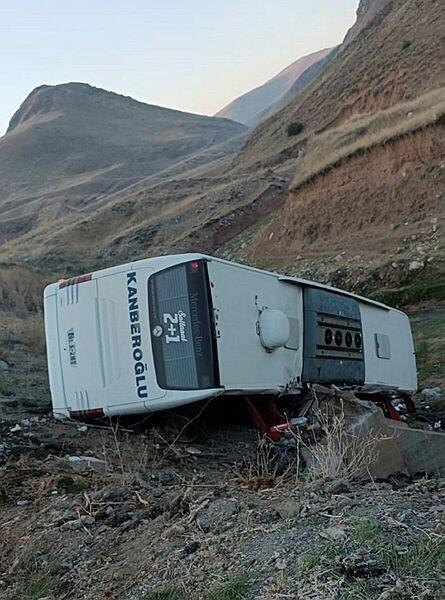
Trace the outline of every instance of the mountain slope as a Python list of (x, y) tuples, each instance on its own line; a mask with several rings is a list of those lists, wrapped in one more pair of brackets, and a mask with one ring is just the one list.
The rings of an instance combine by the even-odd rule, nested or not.
[(250, 125), (258, 122), (258, 115), (273, 105), (282, 95), (286, 93), (289, 89), (305, 70), (313, 64), (324, 58), (332, 49), (327, 48), (300, 58), (294, 62), (271, 79), (260, 86), (242, 95), (234, 100), (218, 112), (215, 116), (228, 118), (238, 122)]
[(198, 152), (226, 141), (244, 132), (244, 126), (229, 120), (190, 114), (141, 103), (129, 98), (83, 84), (72, 83), (56, 86), (42, 86), (32, 92), (12, 118), (6, 135), (0, 138), (0, 238), (18, 234), (33, 227), (38, 214), (43, 210), (55, 215), (92, 204), (97, 196), (121, 189), (141, 179), (171, 166)]
[[(441, 83), (441, 4), (432, 0), (396, 1), (387, 4), (292, 102), (253, 131), (236, 157), (244, 132), (220, 144), (193, 154), (118, 191), (110, 190), (71, 211), (48, 211), (24, 234), (0, 246), (3, 261), (31, 265), (67, 275), (156, 254), (180, 250), (221, 251), (225, 256), (292, 270), (300, 255), (322, 258), (325, 266), (328, 254), (351, 250), (366, 256), (373, 252), (391, 263), (400, 260), (393, 254), (411, 239), (423, 239), (422, 227), (431, 230), (431, 219), (438, 219), (438, 196), (441, 184), (440, 101), (435, 92)], [(304, 130), (298, 135), (288, 135), (288, 125), (300, 122)], [(395, 225), (391, 230), (379, 229), (382, 223)], [(379, 182), (379, 172), (390, 170)], [(287, 187), (294, 176), (291, 195)], [(427, 268), (435, 268), (436, 257)]]
[(359, 35), (359, 34), (377, 15), (391, 0), (360, 0), (356, 13), (356, 20), (352, 27), (348, 31), (343, 41), (342, 47), (345, 47)]
[[(280, 162), (285, 158), (297, 158), (304, 149), (308, 137), (330, 128), (338, 126), (357, 115), (374, 112), (414, 98), (440, 86), (443, 79), (441, 42), (444, 19), (441, 3), (431, 0), (423, 0), (404, 2), (395, 0), (387, 3), (337, 55), (321, 74), (289, 104), (257, 127), (249, 136), (243, 149), (237, 158), (237, 162), (243, 169), (259, 163), (270, 166)], [(300, 135), (288, 135), (288, 127), (293, 123), (301, 123), (303, 130)], [(370, 10), (375, 6), (366, 0)]]
[[(381, 3), (363, 2), (374, 14), (316, 80), (301, 92), (296, 99), (253, 131), (235, 161), (234, 168), (244, 171), (267, 167), (274, 169), (285, 161), (293, 166), (294, 176), (286, 202), (281, 210), (230, 242), (229, 251), (235, 259), (274, 269), (282, 269), (368, 294), (372, 291), (389, 304), (414, 304), (422, 300), (444, 299), (443, 273), (445, 268), (445, 252), (441, 230), (444, 219), (443, 205), (445, 184), (445, 89), (443, 83), (441, 39), (445, 17), (441, 4), (435, 0), (395, 1), (386, 3), (380, 11), (375, 10)], [(297, 135), (290, 135), (289, 125), (298, 123), (303, 127)]]
[(263, 111), (257, 114), (249, 123), (249, 125), (256, 125), (260, 123), (277, 112), (292, 101), (296, 96), (320, 74), (335, 57), (340, 49), (340, 46), (336, 46), (327, 54), (322, 58), (305, 69), (289, 88), (273, 104)]

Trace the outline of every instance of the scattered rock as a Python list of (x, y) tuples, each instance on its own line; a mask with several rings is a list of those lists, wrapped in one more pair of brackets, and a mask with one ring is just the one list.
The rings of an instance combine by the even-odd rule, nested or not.
[(127, 524), (131, 522), (134, 516), (131, 505), (124, 505), (116, 509), (112, 507), (107, 507), (106, 516), (106, 522), (108, 526), (113, 527), (119, 527), (124, 524)]
[(30, 503), (30, 501), (28, 500), (20, 500), (16, 502), (16, 505), (20, 507), (24, 507), (29, 505)]
[(323, 491), (327, 494), (331, 495), (332, 494), (338, 494), (350, 492), (351, 488), (349, 482), (345, 479), (337, 479), (326, 482), (323, 487)]
[(207, 532), (219, 525), (225, 522), (233, 516), (239, 511), (239, 502), (235, 499), (229, 499), (221, 498), (216, 500), (199, 510), (196, 516), (196, 524), (205, 532)]
[(333, 501), (336, 508), (343, 508), (350, 507), (354, 506), (358, 504), (357, 500), (346, 495), (343, 495), (339, 494), (334, 497)]
[(320, 513), (325, 511), (329, 508), (328, 507), (325, 503), (320, 503), (322, 504), (317, 504), (305, 507), (304, 510), (304, 514), (308, 516), (312, 516)]
[(387, 569), (387, 568), (383, 560), (378, 556), (370, 553), (365, 550), (360, 550), (344, 558), (342, 564), (342, 570), (348, 577), (367, 576), (371, 575), (375, 576), (384, 573)]
[(79, 518), (65, 522), (62, 526), (63, 529), (72, 530), (76, 530), (82, 527), (88, 527), (94, 525), (96, 521), (94, 517), (90, 515), (84, 515)]
[(161, 485), (166, 485), (172, 483), (174, 480), (175, 474), (175, 470), (170, 468), (163, 469), (153, 470), (150, 477)]
[(181, 549), (180, 552), (180, 558), (184, 558), (192, 554), (198, 550), (200, 546), (200, 544), (196, 541), (192, 541)]
[(329, 540), (334, 541), (342, 540), (346, 538), (346, 534), (345, 530), (339, 527), (330, 527), (326, 529), (325, 529), (320, 532), (320, 536), (324, 538)]
[(436, 387), (432, 388), (426, 388), (422, 390), (421, 395), (428, 401), (436, 400), (440, 398), (441, 394), (441, 388), (439, 387)]
[(106, 503), (109, 502), (125, 502), (133, 498), (133, 491), (129, 488), (125, 486), (121, 485), (114, 484), (105, 487), (92, 494), (93, 501)]
[(185, 497), (183, 493), (181, 493), (176, 495), (172, 498), (168, 504), (167, 509), (171, 518), (176, 517), (179, 515), (184, 515), (188, 514), (190, 507), (190, 501)]
[(68, 456), (68, 461), (73, 469), (78, 471), (87, 470), (93, 470), (102, 472), (106, 472), (106, 462), (103, 460), (95, 457), (85, 456)]
[(292, 519), (298, 516), (300, 512), (301, 507), (299, 503), (293, 500), (286, 500), (276, 505), (275, 509), (283, 520)]
[(3, 360), (0, 360), (0, 371), (5, 371), (9, 370), (9, 366), (7, 362)]
[(408, 268), (410, 271), (422, 269), (424, 267), (424, 263), (421, 261), (414, 260), (409, 263)]
[(171, 539), (179, 536), (185, 533), (185, 527), (180, 525), (174, 524), (165, 531), (162, 536), (165, 539)]
[(202, 450), (199, 448), (191, 446), (188, 447), (184, 450), (189, 454), (193, 456), (201, 455), (202, 454)]
[(57, 481), (57, 489), (51, 492), (57, 494), (57, 490), (61, 491), (70, 493), (74, 493), (82, 491), (88, 489), (89, 485), (87, 481), (81, 476), (77, 476), (61, 475)]

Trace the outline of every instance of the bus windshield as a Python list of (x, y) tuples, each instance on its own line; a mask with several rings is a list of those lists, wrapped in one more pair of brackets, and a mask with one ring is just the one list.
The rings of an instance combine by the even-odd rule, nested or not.
[(154, 361), (158, 385), (164, 389), (189, 390), (214, 388), (219, 386), (215, 339), (213, 332), (212, 309), (206, 263), (203, 259), (173, 266), (151, 276), (148, 281), (149, 309), (149, 319)]

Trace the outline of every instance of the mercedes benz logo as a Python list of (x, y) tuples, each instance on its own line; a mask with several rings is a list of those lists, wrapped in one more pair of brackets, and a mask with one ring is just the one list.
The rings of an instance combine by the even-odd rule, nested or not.
[(158, 325), (157, 324), (154, 328), (153, 326), (152, 332), (154, 336), (154, 337), (158, 337), (162, 336), (163, 332), (163, 330), (162, 326)]

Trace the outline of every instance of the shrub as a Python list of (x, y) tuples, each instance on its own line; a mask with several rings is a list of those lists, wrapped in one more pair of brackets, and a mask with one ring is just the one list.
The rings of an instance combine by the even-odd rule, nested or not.
[(304, 127), (303, 123), (297, 122), (293, 122), (288, 125), (287, 129), (287, 133), (289, 137), (298, 135), (303, 131)]
[(250, 581), (247, 573), (238, 573), (231, 576), (220, 586), (210, 591), (208, 598), (210, 600), (241, 600), (245, 598), (250, 588)]
[(377, 435), (371, 430), (365, 433), (355, 433), (348, 424), (343, 408), (343, 401), (340, 399), (340, 406), (336, 409), (333, 403), (324, 405), (323, 409), (319, 407), (315, 414), (318, 422), (320, 439), (314, 438), (313, 442), (304, 439), (298, 430), (295, 434), (298, 451), (305, 450), (306, 456), (310, 458), (310, 464), (308, 464), (308, 474), (310, 479), (322, 479), (326, 478), (333, 479), (341, 478), (352, 480), (369, 472), (369, 467), (377, 460), (376, 446), (379, 441), (387, 439), (381, 435)]

